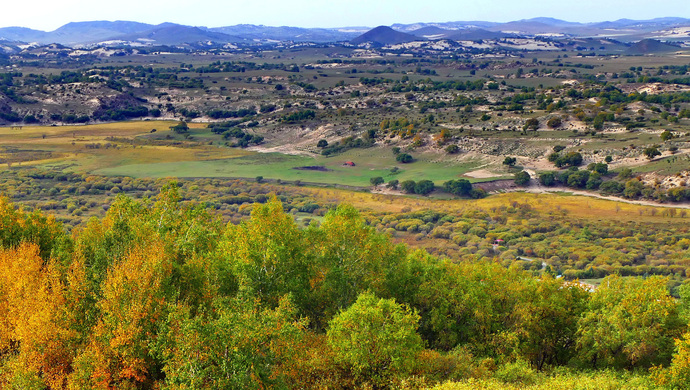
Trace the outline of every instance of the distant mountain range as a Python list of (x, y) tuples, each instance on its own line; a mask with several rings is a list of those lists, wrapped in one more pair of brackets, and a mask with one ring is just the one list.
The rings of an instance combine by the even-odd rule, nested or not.
[(498, 39), (515, 36), (614, 37), (619, 40), (631, 42), (651, 38), (666, 40), (690, 40), (690, 19), (672, 17), (647, 20), (633, 20), (625, 19), (594, 23), (579, 23), (543, 17), (503, 23), (481, 21), (462, 21), (438, 23), (395, 24), (389, 27), (383, 26), (372, 29), (365, 27), (323, 28), (275, 27), (245, 24), (215, 28), (197, 27), (168, 23), (156, 25), (127, 21), (105, 21), (73, 22), (49, 32), (20, 27), (0, 28), (0, 41), (46, 44), (55, 43), (71, 46), (97, 45), (102, 44), (177, 45), (196, 43), (244, 43), (248, 44), (292, 41), (297, 42), (341, 42), (350, 41), (354, 44), (370, 43), (382, 45), (403, 43), (415, 40), (434, 40), (438, 39), (465, 40)]

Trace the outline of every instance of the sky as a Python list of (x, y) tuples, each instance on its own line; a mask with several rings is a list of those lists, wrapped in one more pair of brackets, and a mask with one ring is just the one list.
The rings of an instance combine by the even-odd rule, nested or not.
[(582, 0), (572, 1), (550, 0), (325, 0), (127, 0), (108, 1), (80, 0), (14, 0), (4, 3), (0, 15), (0, 27), (18, 26), (50, 31), (70, 22), (101, 20), (127, 20), (154, 24), (169, 22), (195, 26), (218, 27), (239, 24), (261, 24), (269, 26), (323, 27), (368, 26), (389, 25), (398, 23), (467, 21), (476, 20), (502, 22), (538, 17), (552, 17), (577, 22), (592, 22), (622, 19), (647, 19), (670, 16), (690, 18), (690, 0)]

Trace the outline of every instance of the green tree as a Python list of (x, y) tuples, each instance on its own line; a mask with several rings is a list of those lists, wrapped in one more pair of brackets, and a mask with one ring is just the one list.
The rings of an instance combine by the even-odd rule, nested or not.
[(517, 161), (518, 160), (514, 157), (508, 156), (504, 158), (503, 165), (505, 165), (509, 167), (514, 167)]
[(370, 183), (375, 187), (377, 187), (379, 185), (384, 183), (384, 179), (381, 177), (373, 177), (371, 178), (370, 179)]
[(179, 123), (175, 125), (170, 127), (170, 129), (179, 134), (183, 134), (188, 133), (189, 129), (188, 124), (184, 121), (180, 121)]
[(414, 189), (414, 193), (421, 195), (426, 195), (432, 192), (435, 188), (435, 186), (433, 182), (425, 179), (426, 180), (421, 180), (416, 183)]
[(639, 197), (644, 189), (644, 184), (639, 180), (635, 179), (631, 179), (626, 182), (624, 187), (623, 194), (626, 198), (633, 199)]
[(412, 180), (405, 180), (400, 183), (400, 187), (404, 192), (409, 193), (415, 193), (416, 182)]
[(601, 175), (606, 175), (608, 172), (608, 165), (604, 163), (592, 163), (587, 166), (587, 169), (590, 171), (596, 172)]
[(299, 343), (305, 332), (306, 320), (298, 320), (295, 309), (287, 299), (281, 299), (275, 310), (261, 307), (255, 299), (248, 296), (229, 299), (217, 299), (209, 309), (193, 314), (183, 309), (172, 314), (164, 328), (166, 340), (161, 349), (164, 360), (165, 383), (172, 388), (203, 389), (261, 389), (286, 386), (280, 370), (281, 364), (296, 357), (297, 352), (290, 347)]
[(523, 130), (535, 130), (535, 131), (539, 128), (539, 124), (540, 124), (539, 120), (535, 118), (529, 118), (525, 123), (523, 127)]
[(443, 186), (444, 190), (448, 192), (457, 196), (469, 196), (472, 189), (472, 184), (468, 180), (464, 179), (460, 179), (456, 180), (451, 180), (444, 183)]
[(683, 323), (679, 319), (676, 300), (669, 295), (665, 278), (654, 276), (648, 279), (628, 278), (613, 275), (605, 278), (591, 297), (588, 308), (581, 318), (578, 325), (578, 341), (577, 345), (581, 358), (597, 367), (603, 366), (633, 368), (669, 363), (673, 351), (674, 339), (680, 336)]
[(377, 286), (383, 278), (388, 265), (398, 263), (405, 253), (404, 249), (394, 245), (383, 235), (378, 233), (371, 227), (366, 225), (365, 221), (352, 206), (342, 205), (328, 213), (319, 228), (308, 228), (308, 248), (315, 258), (312, 262), (317, 269), (310, 281), (314, 295), (309, 303), (317, 307), (309, 317), (316, 328), (321, 329), (338, 311), (346, 308), (352, 304), (359, 293)]
[(539, 181), (542, 185), (547, 186), (552, 186), (556, 184), (556, 177), (554, 173), (555, 172), (543, 172), (539, 174)]
[(514, 183), (520, 186), (527, 186), (530, 182), (531, 181), (531, 177), (528, 172), (524, 171), (520, 171), (514, 175)]
[(309, 247), (303, 234), (298, 228), (292, 216), (284, 212), (281, 203), (274, 198), (265, 204), (255, 204), (249, 220), (237, 225), (229, 224), (219, 244), (217, 256), (225, 260), (235, 276), (240, 289), (248, 291), (259, 299), (267, 307), (276, 307), (284, 294), (292, 294), (294, 304), (302, 314), (310, 313), (314, 307), (310, 294), (311, 287), (310, 282), (315, 272), (313, 256), (307, 248)]
[(669, 140), (674, 138), (674, 134), (670, 131), (669, 130), (665, 130), (665, 131), (661, 133), (660, 138), (665, 142)]
[(398, 153), (396, 157), (396, 161), (403, 163), (409, 163), (413, 162), (414, 159), (413, 158), (410, 154), (404, 153)]
[(566, 364), (575, 353), (576, 336), (578, 320), (586, 308), (589, 293), (579, 284), (571, 283), (545, 274), (539, 279), (528, 280), (531, 292), (525, 295), (525, 300), (519, 307), (521, 327), (525, 334), (520, 346), (521, 354), (540, 370), (547, 364)]
[(334, 350), (336, 362), (348, 372), (359, 386), (369, 383), (375, 388), (393, 388), (395, 379), (404, 377), (413, 369), (417, 353), (421, 351), (423, 346), (422, 339), (416, 332), (420, 316), (404, 305), (397, 304), (394, 299), (379, 299), (371, 293), (362, 293), (353, 305), (332, 319), (327, 332), (328, 344)]

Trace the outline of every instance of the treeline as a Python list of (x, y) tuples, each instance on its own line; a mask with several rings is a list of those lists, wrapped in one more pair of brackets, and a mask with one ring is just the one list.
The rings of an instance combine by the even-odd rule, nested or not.
[(3, 388), (184, 388), (207, 389), (234, 388), (429, 388), (444, 382), (518, 384), (535, 380), (536, 370), (550, 370), (568, 365), (573, 370), (635, 370), (639, 374), (652, 370), (645, 383), (671, 387), (685, 386), (688, 369), (688, 288), (680, 289), (681, 300), (669, 296), (665, 279), (607, 277), (596, 291), (547, 275), (541, 277), (491, 261), (446, 261), (392, 243), (386, 236), (375, 232), (351, 206), (338, 206), (321, 221), (301, 230), (276, 199), (254, 207), (249, 221), (223, 226), (218, 218), (195, 206), (182, 207), (176, 187), (164, 188), (154, 204), (119, 197), (103, 219), (95, 219), (69, 237), (52, 218), (20, 212), (5, 201), (0, 201), (0, 314), (0, 382)]

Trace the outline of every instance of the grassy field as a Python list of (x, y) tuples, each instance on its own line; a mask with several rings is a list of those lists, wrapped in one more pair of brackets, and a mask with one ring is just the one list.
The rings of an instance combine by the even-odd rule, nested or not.
[[(20, 129), (0, 128), (0, 137), (4, 150), (0, 154), (7, 162), (2, 169), (14, 166), (39, 166), (62, 169), (71, 172), (118, 176), (147, 177), (216, 177), (251, 178), (262, 176), (267, 179), (359, 186), (368, 186), (370, 178), (380, 176), (387, 180), (414, 180), (429, 179), (440, 185), (445, 181), (458, 178), (481, 165), (482, 161), (444, 161), (437, 153), (413, 153), (417, 161), (407, 164), (398, 163), (390, 149), (377, 147), (350, 150), (336, 156), (327, 157), (316, 154), (309, 156), (300, 156), (275, 153), (263, 153), (224, 146), (222, 137), (207, 130), (203, 124), (191, 124), (190, 138), (185, 138), (168, 130), (176, 122), (166, 121), (140, 121), (81, 126), (27, 126)], [(355, 167), (344, 166), (345, 161), (355, 161)], [(324, 167), (318, 170), (303, 167)]]

